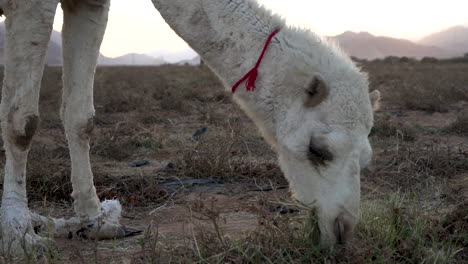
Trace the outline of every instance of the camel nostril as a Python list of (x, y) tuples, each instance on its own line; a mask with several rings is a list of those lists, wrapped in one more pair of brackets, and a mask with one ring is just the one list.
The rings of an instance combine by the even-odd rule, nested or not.
[(342, 244), (345, 242), (345, 226), (342, 220), (343, 219), (337, 218), (335, 221), (334, 227), (334, 231), (336, 239), (337, 239), (337, 243)]
[(346, 213), (342, 213), (335, 219), (334, 226), (334, 234), (336, 238), (337, 243), (342, 244), (343, 244), (349, 239), (352, 232), (354, 220), (354, 218), (350, 215)]

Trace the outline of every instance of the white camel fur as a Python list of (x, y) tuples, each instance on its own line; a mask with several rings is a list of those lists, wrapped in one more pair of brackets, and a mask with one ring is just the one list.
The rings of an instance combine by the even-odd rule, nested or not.
[[(254, 66), (270, 33), (276, 29), (282, 29), (273, 39), (261, 65), (255, 91), (249, 92), (239, 87), (233, 98), (261, 130), (265, 138), (277, 151), (281, 167), (289, 182), (294, 199), (315, 210), (323, 245), (330, 245), (348, 238), (358, 219), (360, 194), (360, 170), (370, 161), (371, 153), (368, 137), (373, 121), (373, 115), (366, 76), (338, 49), (313, 33), (288, 27), (282, 19), (272, 14), (252, 0), (152, 0), (166, 21), (203, 59), (228, 89)], [(106, 26), (109, 0), (63, 0), (64, 18), (63, 35), (63, 93), (61, 113), (72, 161), (71, 176), (76, 217), (68, 220), (46, 218), (29, 212), (27, 205), (25, 168), (31, 141), (39, 122), (38, 100), (45, 55), (55, 13), (59, 0), (0, 0), (0, 6), (6, 17), (6, 63), (1, 108), (1, 121), (5, 151), (7, 155), (1, 213), (1, 221), (3, 245), (10, 245), (14, 252), (24, 253), (21, 245), (36, 246), (48, 241), (33, 232), (32, 224), (43, 223), (59, 234), (84, 226), (89, 227), (91, 236), (98, 238), (111, 238), (125, 236), (125, 231), (118, 222), (121, 209), (118, 201), (99, 202), (93, 183), (89, 154), (89, 137), (93, 127), (93, 83), (98, 53)], [(378, 98), (378, 92), (371, 96)]]

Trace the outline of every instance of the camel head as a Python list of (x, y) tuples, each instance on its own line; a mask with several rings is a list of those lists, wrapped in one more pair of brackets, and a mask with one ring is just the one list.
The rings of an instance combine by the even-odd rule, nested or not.
[[(274, 111), (274, 120), (271, 125), (273, 133), (266, 136), (267, 140), (274, 145), (278, 153), (280, 165), (286, 177), (289, 181), (293, 197), (302, 204), (313, 209), (320, 236), (320, 242), (325, 247), (348, 240), (359, 218), (360, 196), (360, 170), (365, 168), (371, 159), (372, 151), (368, 138), (373, 124), (373, 104), (376, 105), (380, 95), (377, 90), (369, 95), (367, 77), (349, 60), (341, 55), (337, 58), (331, 58), (327, 67), (317, 67), (313, 59), (306, 56), (300, 59), (296, 58), (289, 63), (284, 75), (276, 74), (270, 81), (270, 87), (274, 87), (268, 97), (273, 98), (275, 102), (269, 104)], [(336, 65), (333, 60), (339, 60)]]

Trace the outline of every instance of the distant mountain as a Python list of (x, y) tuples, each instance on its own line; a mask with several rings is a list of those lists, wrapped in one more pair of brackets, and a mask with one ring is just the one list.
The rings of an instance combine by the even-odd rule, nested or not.
[(61, 37), (61, 33), (54, 30), (53, 29), (51, 36), (51, 38), (46, 56), (46, 64), (49, 65), (61, 65), (62, 63), (62, 50), (61, 45), (62, 47)]
[[(159, 65), (167, 63), (160, 58), (155, 58), (147, 55), (141, 54), (129, 54), (115, 58), (111, 58), (104, 56), (100, 53), (98, 61), (99, 64), (108, 65)], [(62, 65), (62, 46), (61, 33), (54, 30), (51, 35), (51, 39), (49, 45), (46, 57), (46, 65)], [(0, 23), (0, 64), (4, 64), (4, 48), (5, 32), (4, 23)]]
[(169, 63), (174, 63), (178, 64), (182, 61), (189, 61), (193, 59), (198, 56), (198, 54), (190, 48), (186, 48), (188, 49), (179, 50), (175, 51), (166, 49), (159, 49), (146, 54), (148, 55), (157, 58), (161, 58), (168, 62)]
[[(357, 33), (348, 31), (336, 36), (329, 38), (339, 44), (344, 51), (351, 56), (364, 59), (368, 59), (383, 58), (389, 56), (402, 56), (418, 58), (429, 57), (445, 58), (450, 57), (461, 56), (468, 52), (468, 27), (462, 26), (458, 26), (427, 36), (416, 43), (403, 39), (399, 39), (381, 36), (375, 36), (366, 32)], [(102, 65), (159, 65), (168, 63), (179, 64), (197, 65), (200, 64), (200, 58), (198, 54), (190, 48), (176, 51), (164, 49), (156, 50), (147, 54), (138, 54), (134, 53), (128, 54), (115, 58), (109, 58), (100, 54), (98, 63)], [(53, 30), (46, 57), (46, 64), (51, 65), (62, 65), (61, 46), (61, 33)], [(4, 50), (3, 50), (5, 34), (4, 23), (0, 23), (0, 64), (4, 64)]]
[(427, 56), (440, 58), (453, 56), (454, 52), (437, 47), (417, 44), (407, 40), (379, 36), (375, 36), (366, 32), (355, 33), (355, 32), (348, 31), (341, 34), (330, 38), (337, 42), (345, 52), (351, 56), (353, 56), (364, 59), (368, 59), (383, 58), (387, 56), (394, 56), (403, 57), (401, 56), (420, 58)]
[(468, 27), (460, 26), (456, 26), (447, 29), (443, 31), (432, 34), (418, 41), (420, 44), (436, 46), (447, 50), (451, 50), (455, 52), (458, 57), (468, 52)]
[(101, 65), (157, 65), (168, 64), (165, 60), (161, 58), (157, 58), (143, 54), (130, 53), (119, 57), (114, 58), (110, 58), (102, 56), (99, 57), (98, 63)]
[(179, 61), (175, 64), (182, 65), (192, 65), (190, 66), (200, 65), (201, 63), (201, 57), (198, 55), (193, 58), (188, 60), (186, 60)]

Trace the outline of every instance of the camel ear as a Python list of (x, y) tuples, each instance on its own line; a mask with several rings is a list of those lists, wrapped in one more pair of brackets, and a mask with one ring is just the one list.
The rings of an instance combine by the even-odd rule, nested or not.
[(313, 80), (311, 82), (308, 86), (306, 90), (307, 97), (305, 101), (305, 106), (308, 107), (314, 107), (318, 105), (325, 100), (329, 93), (329, 91), (328, 87), (324, 81), (323, 80), (321, 76), (314, 76)]
[(373, 90), (369, 95), (371, 102), (373, 110), (376, 111), (380, 108), (381, 93), (377, 90)]

